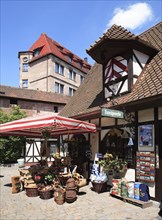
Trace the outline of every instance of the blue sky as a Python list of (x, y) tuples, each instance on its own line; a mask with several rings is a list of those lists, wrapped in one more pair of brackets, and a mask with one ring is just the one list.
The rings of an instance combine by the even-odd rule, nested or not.
[(87, 55), (86, 51), (106, 30), (108, 28), (115, 23), (123, 26), (132, 32), (137, 35), (141, 33), (162, 20), (162, 0), (145, 1), (119, 0), (121, 1), (111, 0), (104, 1), (100, 0), (87, 1), (89, 0), (73, 1), (63, 1), (61, 0), (57, 1), (39, 0), (34, 1), (30, 0), (28, 1), (0, 0), (0, 15), (1, 13), (0, 22), (1, 39), (0, 46), (0, 84), (3, 85), (19, 87), (19, 66), (18, 51), (27, 51), (38, 38), (44, 32), (51, 38), (58, 42), (81, 58), (88, 57), (88, 60), (91, 65), (95, 62)]

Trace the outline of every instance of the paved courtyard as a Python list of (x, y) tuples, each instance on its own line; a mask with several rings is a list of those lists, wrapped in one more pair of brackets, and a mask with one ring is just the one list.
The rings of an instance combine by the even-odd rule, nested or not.
[(153, 203), (154, 206), (143, 209), (137, 206), (127, 203), (115, 198), (111, 197), (108, 192), (106, 192), (99, 194), (91, 190), (90, 185), (81, 188), (77, 200), (73, 203), (65, 203), (62, 205), (57, 205), (53, 198), (46, 200), (42, 200), (38, 197), (27, 197), (24, 190), (20, 193), (12, 194), (11, 189), (11, 176), (19, 175), (18, 166), (13, 166), (11, 167), (0, 167), (0, 220), (107, 220), (111, 219), (116, 220), (120, 219), (135, 220), (158, 220), (162, 219), (158, 215), (159, 208), (158, 207), (158, 203)]

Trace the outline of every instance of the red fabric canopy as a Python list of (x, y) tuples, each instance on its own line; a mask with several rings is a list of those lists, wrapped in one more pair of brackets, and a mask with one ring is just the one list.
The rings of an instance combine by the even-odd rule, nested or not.
[(3, 136), (16, 136), (37, 137), (43, 137), (42, 132), (48, 130), (50, 133), (50, 137), (56, 137), (61, 135), (70, 134), (76, 134), (85, 133), (96, 132), (96, 128), (95, 124), (90, 123), (83, 121), (77, 120), (75, 119), (62, 117), (54, 114), (47, 114), (45, 115), (38, 115), (34, 117), (29, 117), (18, 120), (17, 120), (3, 124), (0, 125), (0, 135)]

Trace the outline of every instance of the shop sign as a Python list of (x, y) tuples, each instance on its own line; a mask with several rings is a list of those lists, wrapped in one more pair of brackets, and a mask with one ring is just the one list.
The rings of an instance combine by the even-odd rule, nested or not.
[(124, 117), (124, 112), (116, 110), (109, 109), (105, 108), (102, 108), (101, 111), (101, 116), (107, 117), (118, 118), (123, 119)]
[(103, 154), (101, 153), (97, 153), (97, 158), (103, 158)]

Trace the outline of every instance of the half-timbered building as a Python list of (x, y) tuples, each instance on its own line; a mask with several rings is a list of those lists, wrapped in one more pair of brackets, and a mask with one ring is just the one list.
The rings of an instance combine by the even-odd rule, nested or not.
[(92, 161), (96, 152), (104, 153), (108, 152), (128, 162), (128, 167), (127, 174), (132, 180), (146, 183), (149, 187), (151, 197), (156, 200), (162, 199), (162, 190), (161, 186), (162, 178), (162, 139), (161, 135), (162, 125), (162, 21), (154, 26), (137, 36), (120, 26), (114, 25), (90, 47), (87, 52), (96, 62), (86, 77), (84, 82), (73, 97), (61, 112), (60, 114), (67, 117), (71, 117), (89, 121), (98, 125), (98, 133), (89, 135), (89, 140), (92, 147)]

